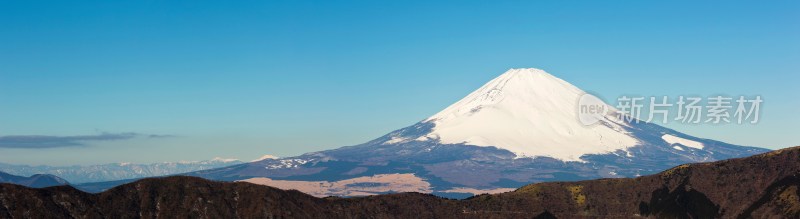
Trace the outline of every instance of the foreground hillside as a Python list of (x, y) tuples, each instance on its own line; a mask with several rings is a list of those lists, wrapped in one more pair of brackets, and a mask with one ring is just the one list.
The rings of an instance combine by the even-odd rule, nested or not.
[(596, 217), (633, 218), (644, 217), (667, 218), (800, 218), (800, 146), (745, 158), (679, 166), (658, 174), (630, 179), (605, 179), (576, 182), (559, 182), (532, 184), (508, 193), (478, 196), (465, 200), (453, 200), (417, 193), (407, 193), (354, 198), (317, 198), (295, 191), (288, 191), (243, 182), (231, 183), (210, 181), (191, 177), (172, 177), (144, 179), (97, 194), (84, 193), (68, 186), (35, 189), (9, 184), (0, 184), (0, 218), (114, 218), (153, 217), (182, 218), (190, 217), (209, 218), (464, 218), (591, 218)]

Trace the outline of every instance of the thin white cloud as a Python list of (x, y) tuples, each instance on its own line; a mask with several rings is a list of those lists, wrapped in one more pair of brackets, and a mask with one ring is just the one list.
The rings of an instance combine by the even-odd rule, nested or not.
[(172, 135), (145, 134), (130, 132), (124, 133), (102, 133), (94, 135), (61, 136), (37, 135), (18, 135), (0, 136), (0, 148), (18, 148), (39, 149), (50, 148), (86, 146), (88, 142), (99, 141), (114, 141), (127, 140), (137, 138), (158, 138), (175, 137)]

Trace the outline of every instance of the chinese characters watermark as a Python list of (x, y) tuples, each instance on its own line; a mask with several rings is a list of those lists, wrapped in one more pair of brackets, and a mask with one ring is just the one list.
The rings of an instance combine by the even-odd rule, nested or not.
[[(622, 96), (617, 99), (617, 103), (613, 108), (591, 94), (583, 94), (579, 100), (578, 107), (578, 116), (581, 123), (585, 125), (590, 125), (609, 117), (614, 117), (619, 121), (625, 121), (629, 123), (639, 123), (640, 119), (646, 122), (659, 121), (664, 124), (672, 121), (691, 124), (705, 123), (710, 124), (727, 124), (731, 123), (742, 124), (747, 123), (754, 124), (759, 121), (760, 109), (763, 100), (761, 96), (755, 96), (751, 97), (741, 96), (736, 97), (719, 95), (706, 97), (694, 96), (679, 96), (675, 98), (670, 98), (666, 96), (652, 96), (648, 97), (640, 96)], [(643, 116), (643, 109), (647, 114)]]

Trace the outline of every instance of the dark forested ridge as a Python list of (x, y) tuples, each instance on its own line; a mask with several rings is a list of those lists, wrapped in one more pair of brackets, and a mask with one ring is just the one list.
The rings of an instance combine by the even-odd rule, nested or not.
[(638, 218), (642, 217), (661, 218), (765, 218), (771, 216), (782, 218), (800, 218), (800, 146), (744, 158), (708, 163), (682, 165), (657, 174), (630, 179), (605, 179), (575, 182), (560, 182), (532, 184), (509, 193), (476, 196), (465, 200), (449, 200), (426, 194), (406, 193), (354, 198), (317, 198), (295, 191), (288, 191), (243, 182), (231, 183), (211, 181), (193, 177), (172, 177), (144, 179), (95, 194), (85, 193), (68, 186), (62, 186), (36, 189), (10, 184), (0, 184), (0, 218), (250, 218), (598, 218)]
[(65, 185), (70, 184), (65, 180), (56, 176), (48, 174), (35, 174), (29, 177), (19, 176), (0, 171), (0, 183), (10, 183), (15, 184), (22, 185), (33, 188), (41, 188), (54, 186)]

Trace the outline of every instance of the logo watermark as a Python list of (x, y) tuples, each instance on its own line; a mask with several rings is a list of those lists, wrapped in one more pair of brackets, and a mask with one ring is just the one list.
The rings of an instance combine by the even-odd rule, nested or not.
[[(622, 96), (617, 99), (617, 103), (613, 108), (597, 97), (587, 93), (580, 97), (578, 103), (578, 119), (584, 125), (593, 125), (604, 119), (613, 118), (631, 123), (659, 121), (665, 124), (672, 121), (681, 123), (694, 124), (704, 123), (709, 124), (743, 124), (747, 123), (754, 124), (760, 120), (760, 107), (763, 102), (762, 96), (724, 96), (720, 95), (704, 97), (698, 96), (679, 96), (672, 98), (665, 96)], [(642, 112), (644, 108), (646, 113), (646, 120)]]
[(609, 113), (611, 107), (597, 97), (593, 95), (589, 94), (584, 94), (579, 98), (578, 111), (578, 117), (580, 122), (584, 125), (591, 125), (596, 123), (604, 119)]

